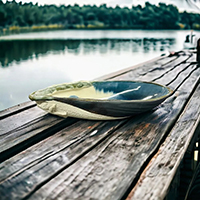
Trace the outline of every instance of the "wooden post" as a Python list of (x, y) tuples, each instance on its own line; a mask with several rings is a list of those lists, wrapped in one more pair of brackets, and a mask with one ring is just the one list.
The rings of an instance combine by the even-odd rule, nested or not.
[(200, 62), (200, 37), (197, 42), (197, 55), (196, 59), (199, 64)]

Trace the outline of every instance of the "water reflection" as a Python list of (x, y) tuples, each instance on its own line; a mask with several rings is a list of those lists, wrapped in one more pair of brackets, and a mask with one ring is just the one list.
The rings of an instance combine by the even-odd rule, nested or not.
[(72, 39), (64, 40), (24, 40), (0, 41), (0, 67), (7, 67), (14, 62), (20, 63), (21, 61), (38, 58), (40, 56), (52, 53), (53, 54), (58, 54), (67, 52), (75, 55), (84, 54), (93, 54), (98, 51), (101, 54), (106, 54), (110, 52), (120, 53), (121, 51), (141, 52), (147, 53), (153, 51), (162, 51), (169, 50), (175, 43), (175, 38), (163, 38), (165, 39), (157, 38), (144, 38), (142, 39), (80, 39), (76, 40)]

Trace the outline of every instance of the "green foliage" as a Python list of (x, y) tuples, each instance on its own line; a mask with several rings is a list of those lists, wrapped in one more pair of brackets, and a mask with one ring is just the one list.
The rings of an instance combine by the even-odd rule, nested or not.
[(6, 28), (9, 29), (9, 27), (25, 27), (40, 26), (42, 27), (54, 24), (59, 25), (59, 27), (70, 28), (127, 28), (134, 29), (138, 28), (147, 29), (177, 29), (182, 28), (189, 29), (193, 28), (199, 29), (200, 25), (200, 15), (198, 14), (184, 12), (180, 14), (176, 7), (172, 5), (168, 5), (161, 3), (157, 6), (151, 4), (147, 2), (144, 7), (139, 6), (134, 6), (131, 8), (124, 7), (124, 8), (117, 6), (114, 8), (105, 6), (107, 5), (105, 4), (98, 6), (85, 5), (81, 7), (76, 4), (74, 6), (68, 5), (69, 6), (61, 5), (62, 6), (50, 5), (38, 6), (38, 4), (28, 3), (17, 3), (15, 0), (4, 3), (0, 0), (0, 31)]

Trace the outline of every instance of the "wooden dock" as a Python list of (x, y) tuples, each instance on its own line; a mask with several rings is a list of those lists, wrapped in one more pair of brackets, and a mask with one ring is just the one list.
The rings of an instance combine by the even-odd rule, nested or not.
[(155, 109), (149, 112), (126, 119), (110, 121), (94, 121), (69, 118), (64, 119), (47, 113), (38, 108), (34, 102), (27, 102), (0, 112), (0, 200), (31, 199), (35, 200), (46, 199), (65, 199), (118, 200), (125, 199), (129, 200), (162, 199), (184, 199), (198, 161), (198, 156), (194, 158), (194, 153), (198, 150), (196, 145), (199, 139), (200, 130), (199, 126), (200, 116), (200, 68), (196, 61), (196, 53), (190, 50), (177, 52), (173, 54), (161, 56), (148, 62), (102, 77), (101, 80), (131, 80), (150, 81), (165, 85), (174, 90), (173, 95)]

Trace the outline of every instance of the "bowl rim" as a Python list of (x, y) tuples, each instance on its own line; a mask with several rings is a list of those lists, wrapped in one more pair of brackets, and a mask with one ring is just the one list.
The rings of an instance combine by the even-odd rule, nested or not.
[[(50, 86), (43, 89), (41, 89), (31, 93), (29, 96), (29, 99), (33, 101), (37, 101), (62, 100), (66, 99), (67, 100), (82, 101), (103, 103), (119, 102), (123, 103), (146, 102), (152, 102), (160, 100), (165, 99), (172, 95), (174, 91), (170, 88), (167, 86), (157, 83), (145, 81), (141, 81), (123, 80), (101, 80), (97, 81), (93, 80), (95, 81), (81, 81), (69, 83), (63, 83)], [(99, 83), (101, 82), (119, 82), (123, 83), (123, 82), (142, 83), (156, 85), (161, 87), (167, 89), (168, 93), (167, 94), (156, 98), (143, 100), (128, 100), (108, 99), (100, 99), (88, 98), (84, 98), (64, 97), (58, 97), (52, 96), (49, 94), (51, 94), (55, 91), (61, 91), (62, 89), (58, 88), (63, 85), (68, 86), (66, 85), (73, 86), (77, 86), (78, 89), (84, 88), (87, 86), (89, 86), (88, 87), (93, 85), (93, 83)], [(41, 92), (46, 90), (49, 90), (50, 92), (46, 94), (42, 95), (37, 95), (38, 92)], [(63, 91), (65, 89), (75, 89), (72, 87), (68, 87), (70, 88), (63, 88)], [(82, 83), (86, 83), (86, 86), (84, 84)]]

